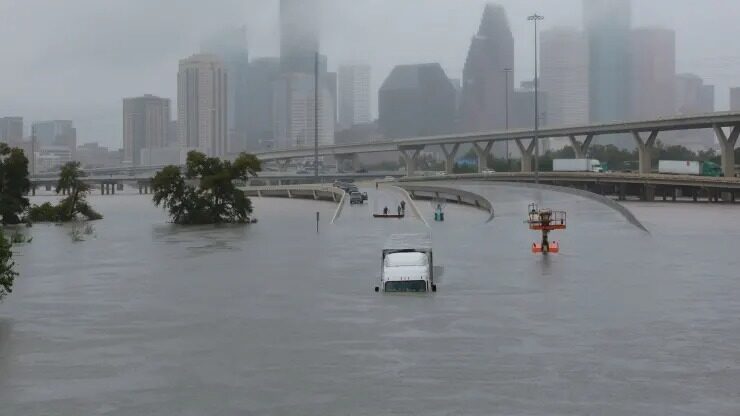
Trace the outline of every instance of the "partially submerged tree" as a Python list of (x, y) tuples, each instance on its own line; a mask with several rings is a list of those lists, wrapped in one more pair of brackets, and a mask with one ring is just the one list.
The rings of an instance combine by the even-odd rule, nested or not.
[(261, 162), (253, 155), (241, 153), (234, 162), (224, 161), (217, 158), (210, 158), (196, 150), (188, 153), (185, 175), (175, 166), (168, 166), (156, 174), (152, 182), (153, 200), (156, 206), (161, 206), (167, 210), (172, 221), (177, 224), (200, 224), (245, 223), (249, 222), (252, 211), (251, 201), (246, 197), (245, 193), (237, 188), (235, 182), (256, 175), (261, 169)]
[(13, 253), (12, 252), (12, 245), (5, 237), (1, 227), (0, 230), (0, 301), (6, 296), (12, 292), (12, 289), (15, 278), (18, 274), (14, 270), (14, 263), (12, 260)]
[(6, 144), (0, 142), (0, 213), (3, 225), (12, 224), (17, 224), (21, 222), (21, 214), (26, 210), (29, 205), (29, 201), (26, 195), (29, 191), (31, 186), (28, 169), (28, 160), (21, 149), (15, 148), (11, 148)]
[(34, 205), (29, 211), (29, 220), (33, 222), (70, 222), (82, 217), (88, 220), (95, 220), (102, 219), (102, 215), (93, 210), (86, 199), (90, 191), (90, 186), (82, 180), (83, 175), (80, 170), (80, 162), (69, 162), (62, 167), (58, 182), (55, 190), (57, 194), (66, 193), (68, 196), (60, 201), (58, 205), (54, 205), (48, 202), (41, 205)]

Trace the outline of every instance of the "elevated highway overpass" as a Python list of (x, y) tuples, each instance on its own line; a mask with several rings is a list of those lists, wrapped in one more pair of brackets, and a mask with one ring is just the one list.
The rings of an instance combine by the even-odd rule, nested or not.
[[(722, 159), (722, 169), (726, 177), (734, 177), (736, 172), (734, 150), (740, 135), (740, 111), (666, 118), (645, 121), (608, 123), (580, 126), (540, 129), (538, 135), (542, 138), (568, 138), (578, 158), (585, 157), (589, 147), (599, 135), (629, 134), (634, 138), (639, 154), (640, 174), (647, 174), (651, 172), (651, 156), (660, 134), (664, 132), (683, 130), (712, 129), (715, 133), (720, 144)], [(430, 146), (439, 146), (445, 155), (448, 174), (453, 172), (454, 162), (461, 145), (472, 144), (479, 159), (478, 165), (480, 173), (487, 168), (487, 157), (495, 142), (514, 141), (522, 155), (522, 172), (532, 172), (533, 163), (535, 130), (523, 129), (521, 130), (499, 131), (465, 134), (458, 134), (402, 139), (381, 140), (369, 143), (319, 146), (319, 156), (333, 156), (340, 160), (355, 161), (358, 154), (382, 152), (399, 152), (406, 164), (407, 172), (415, 172), (417, 159), (422, 150)], [(313, 157), (314, 147), (306, 147), (255, 153), (262, 161), (276, 161), (284, 170), (291, 159)]]

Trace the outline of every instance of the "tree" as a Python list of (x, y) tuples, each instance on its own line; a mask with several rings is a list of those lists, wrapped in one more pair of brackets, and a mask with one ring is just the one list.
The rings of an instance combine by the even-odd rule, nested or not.
[(28, 160), (21, 149), (15, 148), (11, 149), (7, 144), (0, 143), (0, 216), (2, 216), (2, 225), (21, 223), (21, 214), (26, 210), (29, 205), (29, 200), (24, 196), (29, 192), (31, 185), (29, 178), (28, 165)]
[(15, 278), (18, 274), (14, 270), (14, 263), (12, 260), (13, 253), (12, 252), (12, 245), (5, 237), (1, 227), (0, 230), (0, 301), (6, 296), (12, 292), (12, 288)]
[(177, 224), (200, 224), (245, 223), (249, 222), (249, 216), (253, 211), (251, 202), (242, 191), (235, 186), (235, 181), (244, 181), (251, 176), (256, 176), (261, 169), (261, 162), (253, 155), (241, 153), (234, 162), (224, 161), (217, 158), (209, 158), (205, 154), (192, 150), (188, 153), (184, 176), (178, 166), (168, 166), (156, 174), (152, 182), (153, 198), (154, 204), (167, 210), (172, 221)]
[(69, 195), (61, 200), (59, 204), (55, 206), (48, 202), (39, 206), (35, 205), (29, 210), (29, 219), (33, 222), (68, 222), (76, 220), (80, 214), (88, 220), (95, 220), (102, 219), (102, 215), (92, 209), (86, 199), (90, 191), (90, 186), (82, 180), (84, 175), (80, 170), (80, 162), (69, 162), (62, 167), (59, 179), (55, 190), (57, 194), (65, 192)]

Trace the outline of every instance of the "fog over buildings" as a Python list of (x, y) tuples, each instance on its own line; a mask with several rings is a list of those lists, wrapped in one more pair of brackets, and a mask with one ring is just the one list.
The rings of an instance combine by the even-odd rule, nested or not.
[[(0, 67), (0, 117), (23, 117), (25, 137), (29, 137), (31, 123), (47, 120), (73, 120), (77, 144), (96, 141), (115, 150), (123, 146), (122, 98), (148, 94), (171, 99), (173, 108), (179, 108), (177, 76), (179, 61), (200, 51), (217, 55), (232, 75), (227, 79), (225, 145), (228, 149), (255, 148), (274, 139), (275, 117), (274, 89), (255, 89), (252, 96), (267, 104), (255, 106), (242, 98), (249, 85), (262, 85), (312, 70), (314, 49), (319, 49), (324, 58), (321, 96), (327, 96), (327, 103), (319, 105), (336, 118), (338, 92), (331, 75), (341, 65), (358, 63), (370, 66), (370, 107), (373, 118), (378, 116), (378, 89), (396, 65), (439, 63), (448, 77), (462, 79), (472, 40), (480, 28), (486, 0), (318, 0), (316, 9), (307, 6), (310, 2), (284, 0), (282, 18), (279, 0), (166, 0), (155, 2), (76, 0), (39, 0), (31, 2), (7, 1), (0, 3), (0, 36), (6, 40), (0, 47), (7, 64)], [(544, 48), (553, 27), (583, 33), (586, 37), (608, 45), (615, 38), (622, 39), (621, 46), (637, 42), (648, 55), (651, 44), (664, 46), (672, 36), (646, 30), (675, 30), (675, 73), (689, 75), (676, 77), (676, 110), (709, 108), (710, 88), (717, 99), (710, 107), (720, 110), (729, 109), (730, 87), (740, 85), (740, 56), (733, 48), (721, 48), (738, 35), (734, 20), (740, 9), (734, 0), (703, 0), (700, 6), (693, 0), (632, 1), (631, 14), (625, 5), (613, 9), (604, 0), (588, 0), (585, 16), (582, 0), (547, 2), (532, 0), (500, 0), (493, 4), (503, 7), (514, 42), (511, 88), (533, 78), (533, 27), (525, 18), (535, 11), (543, 16), (541, 41)], [(607, 79), (621, 78), (644, 65), (658, 71), (671, 70), (666, 60), (635, 64), (628, 60), (596, 53), (612, 71), (598, 71), (599, 65), (591, 66), (588, 95), (619, 97), (589, 103), (589, 120), (631, 117), (628, 94), (641, 90), (637, 84), (615, 89)], [(557, 110), (557, 103), (565, 99), (564, 91), (549, 91), (547, 118), (550, 123), (576, 121), (584, 86), (578, 84), (563, 71), (547, 75), (547, 52), (543, 49), (541, 79), (544, 91), (548, 79), (571, 82), (575, 104)], [(645, 109), (645, 114), (662, 114), (668, 93)], [(580, 46), (561, 46), (562, 53), (571, 53)], [(570, 70), (578, 74), (584, 67), (571, 63)], [(612, 11), (605, 21), (599, 7)], [(650, 41), (639, 42), (633, 37), (642, 35)], [(654, 88), (666, 92), (668, 82)], [(500, 117), (498, 110), (492, 119), (498, 126)], [(281, 73), (274, 73), (277, 58)], [(694, 75), (702, 81), (697, 90)], [(593, 85), (605, 84), (595, 92)]]

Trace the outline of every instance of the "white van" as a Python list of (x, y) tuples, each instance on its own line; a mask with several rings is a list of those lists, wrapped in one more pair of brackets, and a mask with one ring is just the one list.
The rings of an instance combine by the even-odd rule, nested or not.
[(413, 293), (436, 292), (437, 288), (434, 282), (433, 252), (430, 235), (422, 234), (400, 234), (391, 236), (386, 243), (382, 252), (382, 263), (380, 285), (375, 287), (375, 292), (400, 293)]

